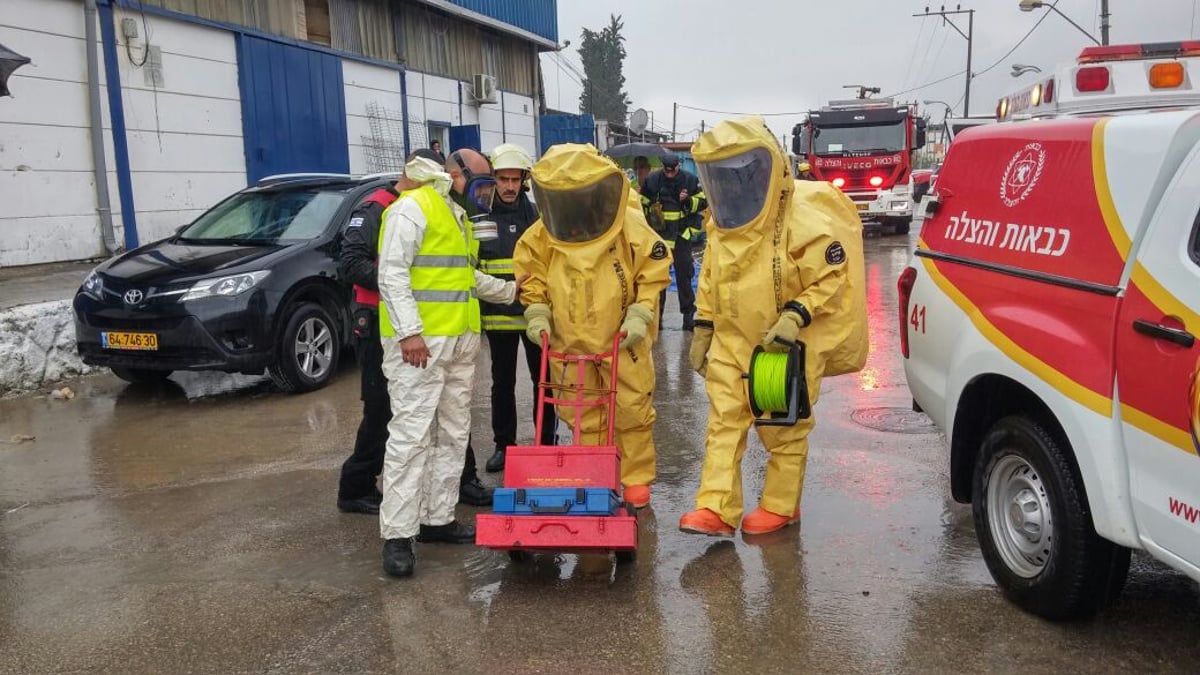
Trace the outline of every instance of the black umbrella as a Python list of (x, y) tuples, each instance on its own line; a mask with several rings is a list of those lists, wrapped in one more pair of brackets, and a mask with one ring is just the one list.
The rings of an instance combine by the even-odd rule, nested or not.
[(643, 156), (648, 157), (663, 157), (672, 151), (656, 144), (643, 142), (630, 143), (613, 146), (606, 150), (604, 154), (611, 158), (619, 158)]
[(0, 44), (0, 96), (12, 96), (7, 85), (10, 75), (18, 68), (31, 62), (29, 58), (16, 53), (4, 46)]

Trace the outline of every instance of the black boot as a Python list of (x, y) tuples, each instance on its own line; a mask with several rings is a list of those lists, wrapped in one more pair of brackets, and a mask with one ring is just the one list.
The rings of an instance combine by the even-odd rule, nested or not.
[(389, 575), (399, 577), (407, 577), (413, 575), (415, 564), (415, 558), (413, 550), (413, 538), (404, 538), (400, 539), (387, 539), (383, 549), (383, 570)]
[(685, 314), (683, 317), (683, 330), (688, 331), (694, 331), (695, 323), (693, 314)]
[(373, 515), (378, 514), (383, 495), (377, 490), (369, 494), (355, 499), (339, 499), (337, 504), (340, 511), (347, 513), (359, 513)]
[(455, 520), (447, 524), (438, 526), (421, 525), (419, 533), (416, 538), (419, 543), (448, 543), (459, 544), (474, 543), (476, 531), (474, 527), (464, 525)]
[(492, 473), (498, 472), (503, 470), (505, 465), (506, 448), (502, 447), (497, 447), (493, 455), (486, 461), (485, 468), (487, 472)]
[(481, 507), (491, 506), (493, 502), (493, 489), (483, 485), (478, 478), (473, 478), (460, 484), (459, 503), (462, 504)]

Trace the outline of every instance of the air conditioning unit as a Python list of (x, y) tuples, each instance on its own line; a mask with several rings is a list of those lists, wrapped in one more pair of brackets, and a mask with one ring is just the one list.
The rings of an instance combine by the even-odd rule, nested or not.
[(472, 79), (472, 97), (475, 102), (479, 104), (493, 104), (498, 102), (497, 95), (498, 97), (497, 81), (496, 77), (485, 74), (475, 74)]

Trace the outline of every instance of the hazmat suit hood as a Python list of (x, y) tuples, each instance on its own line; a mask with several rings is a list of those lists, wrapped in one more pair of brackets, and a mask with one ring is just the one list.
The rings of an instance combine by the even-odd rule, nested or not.
[(777, 141), (761, 117), (747, 117), (720, 123), (700, 136), (692, 148), (692, 155), (697, 163), (699, 176), (709, 203), (713, 234), (718, 237), (727, 234), (760, 233), (780, 216), (782, 206), (789, 201), (793, 187), (789, 163)]
[(545, 230), (556, 243), (571, 244), (588, 244), (608, 240), (619, 231), (630, 197), (629, 183), (619, 168), (609, 159), (600, 155), (596, 148), (589, 144), (561, 144), (552, 147), (532, 168), (533, 191)]

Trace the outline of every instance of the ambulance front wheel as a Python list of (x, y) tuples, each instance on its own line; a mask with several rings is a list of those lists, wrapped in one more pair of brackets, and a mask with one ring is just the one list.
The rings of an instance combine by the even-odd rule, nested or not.
[(1009, 416), (998, 421), (985, 435), (974, 470), (972, 500), (975, 529), (985, 561), (997, 584), (1015, 604), (1036, 615), (1053, 620), (1069, 620), (1091, 616), (1111, 603), (1120, 593), (1128, 573), (1130, 550), (1098, 537), (1094, 529), (1084, 488), (1067, 441), (1047, 424), (1030, 416)]

